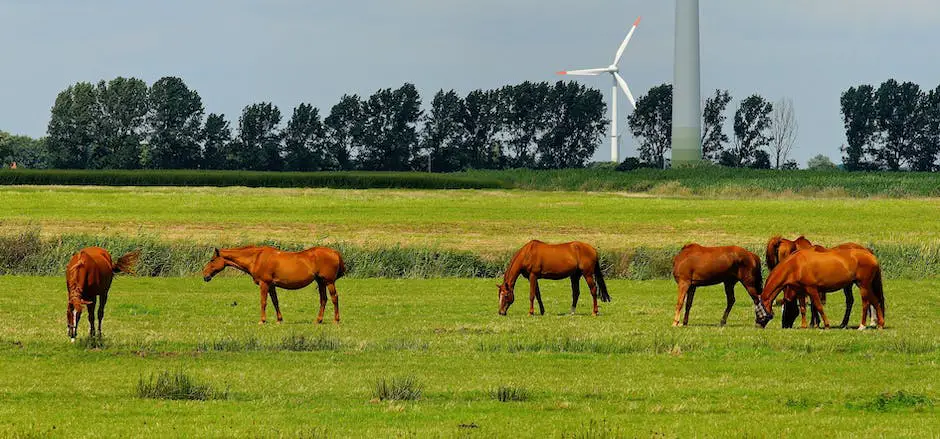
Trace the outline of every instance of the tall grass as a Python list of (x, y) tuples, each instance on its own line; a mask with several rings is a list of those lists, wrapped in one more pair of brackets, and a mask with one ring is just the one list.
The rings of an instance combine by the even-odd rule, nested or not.
[(84, 185), (107, 186), (210, 186), (279, 187), (319, 187), (349, 189), (388, 188), (442, 189), (476, 189), (505, 187), (502, 182), (494, 178), (410, 172), (280, 172), (180, 170), (0, 170), (0, 185)]
[(940, 196), (940, 187), (937, 183), (938, 175), (934, 173), (920, 172), (848, 172), (835, 170), (831, 171), (786, 171), (728, 168), (710, 165), (666, 169), (641, 169), (625, 172), (602, 168), (551, 170), (529, 170), (521, 169), (497, 171), (470, 171), (456, 175), (478, 178), (491, 178), (501, 180), (515, 188), (541, 190), (653, 192), (659, 195), (744, 196), (781, 194), (812, 196), (886, 196), (891, 197)]
[(184, 400), (202, 400), (227, 399), (229, 392), (216, 390), (212, 386), (198, 383), (191, 377), (182, 371), (171, 372), (164, 371), (156, 376), (151, 375), (148, 379), (139, 378), (136, 391), (138, 398), (155, 399)]
[[(62, 275), (72, 254), (87, 245), (104, 247), (115, 257), (137, 249), (142, 252), (136, 271), (139, 275), (154, 277), (192, 276), (198, 274), (211, 257), (212, 247), (185, 241), (166, 241), (147, 235), (133, 236), (62, 235), (43, 239), (38, 229), (30, 229), (14, 234), (0, 236), (0, 274), (33, 275)], [(342, 253), (347, 269), (346, 276), (356, 278), (496, 278), (502, 275), (512, 254), (508, 252), (494, 255), (481, 255), (468, 251), (396, 246), (381, 248), (370, 248), (342, 243), (328, 244)], [(638, 247), (612, 251), (600, 250), (602, 269), (606, 277), (638, 280), (671, 279), (672, 259), (681, 247), (677, 246)], [(940, 276), (940, 244), (867, 244), (878, 256), (886, 278), (922, 279)], [(269, 245), (288, 251), (302, 250), (316, 244), (272, 241), (220, 243), (218, 247), (234, 247), (244, 245)], [(759, 255), (763, 254), (762, 244), (745, 246)]]
[(374, 382), (373, 397), (381, 401), (412, 401), (420, 399), (422, 392), (422, 386), (415, 376), (411, 375), (404, 375), (406, 376), (382, 377)]

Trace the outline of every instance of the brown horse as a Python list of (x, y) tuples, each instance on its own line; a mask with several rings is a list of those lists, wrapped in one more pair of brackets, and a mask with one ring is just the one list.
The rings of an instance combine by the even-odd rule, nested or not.
[(110, 288), (113, 278), (113, 274), (121, 272), (133, 274), (133, 267), (138, 261), (140, 252), (136, 251), (126, 254), (113, 263), (111, 256), (105, 249), (98, 247), (88, 247), (79, 251), (72, 256), (66, 268), (66, 279), (68, 295), (67, 316), (68, 335), (73, 343), (77, 335), (77, 330), (83, 308), (87, 306), (89, 311), (88, 316), (91, 337), (96, 336), (94, 316), (97, 302), (100, 298), (100, 306), (97, 310), (98, 328), (97, 335), (101, 336), (101, 326)]
[(541, 278), (555, 280), (570, 278), (572, 290), (572, 299), (571, 314), (575, 312), (579, 294), (579, 280), (582, 275), (589, 287), (593, 300), (592, 315), (596, 316), (598, 312), (597, 300), (599, 288), (601, 301), (607, 302), (611, 300), (603, 277), (596, 249), (588, 244), (577, 241), (554, 245), (547, 244), (533, 239), (522, 247), (513, 257), (504, 275), (504, 281), (499, 285), (499, 315), (506, 315), (508, 308), (514, 301), (514, 289), (517, 278), (521, 275), (529, 279), (530, 289), (530, 303), (529, 316), (534, 314), (534, 300), (538, 300), (540, 314), (544, 315), (544, 308), (537, 281)]
[(278, 287), (292, 290), (301, 289), (316, 281), (318, 286), (320, 302), (317, 324), (322, 322), (326, 304), (328, 290), (334, 309), (334, 320), (337, 324), (340, 320), (338, 300), (335, 282), (345, 274), (346, 268), (339, 251), (324, 247), (314, 247), (298, 252), (288, 252), (265, 246), (249, 246), (229, 249), (214, 249), (213, 257), (204, 268), (203, 275), (206, 282), (226, 267), (230, 266), (249, 274), (260, 288), (261, 317), (259, 323), (263, 325), (266, 321), (267, 296), (270, 296), (275, 309), (278, 323), (282, 321), (276, 289)]
[(757, 324), (763, 327), (772, 319), (772, 302), (781, 291), (790, 296), (785, 299), (791, 302), (796, 294), (807, 294), (812, 300), (812, 304), (821, 315), (825, 328), (830, 326), (824, 311), (820, 294), (847, 288), (854, 284), (859, 287), (863, 303), (861, 330), (866, 324), (870, 305), (874, 307), (878, 326), (882, 328), (884, 324), (884, 297), (880, 265), (873, 253), (865, 248), (849, 248), (819, 249), (815, 248), (798, 251), (778, 264), (769, 276), (761, 296), (761, 302), (755, 309)]
[(724, 283), (727, 303), (720, 325), (724, 325), (735, 302), (734, 285), (739, 282), (744, 286), (756, 306), (760, 295), (762, 279), (760, 259), (757, 255), (739, 246), (707, 247), (692, 243), (683, 247), (673, 260), (673, 276), (678, 285), (678, 296), (673, 325), (679, 327), (679, 319), (682, 307), (685, 301), (685, 314), (681, 325), (688, 325), (689, 312), (692, 305), (696, 288), (702, 286), (708, 286)]
[[(821, 251), (829, 250), (827, 248), (813, 244), (802, 235), (793, 241), (782, 238), (778, 235), (771, 238), (768, 242), (766, 252), (766, 259), (769, 271), (773, 270), (778, 263), (799, 250), (811, 248)], [(840, 328), (847, 328), (854, 301), (850, 284), (843, 290), (845, 298), (845, 313)], [(782, 322), (783, 327), (791, 328), (796, 315), (795, 303), (785, 301)], [(801, 326), (807, 328), (805, 294), (797, 294), (799, 305), (799, 312), (802, 321)], [(831, 249), (858, 249), (871, 252), (871, 250), (856, 243), (843, 243)], [(819, 326), (819, 316), (813, 307), (810, 326)], [(821, 293), (821, 301), (824, 306), (826, 302), (826, 293)]]

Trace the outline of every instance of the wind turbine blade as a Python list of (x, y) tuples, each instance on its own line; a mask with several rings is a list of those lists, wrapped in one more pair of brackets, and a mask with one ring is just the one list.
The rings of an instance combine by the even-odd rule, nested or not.
[(560, 71), (556, 73), (564, 75), (579, 75), (594, 76), (603, 73), (609, 72), (609, 68), (598, 68), (594, 69), (588, 69), (565, 71)]
[(617, 65), (619, 62), (641, 19), (639, 16), (635, 21), (632, 27), (620, 46), (615, 56), (614, 60), (613, 65)]
[(620, 87), (626, 95), (629, 101), (634, 109), (636, 108), (636, 103), (634, 97), (631, 92), (624, 79), (618, 73), (614, 72), (613, 74), (617, 81)]

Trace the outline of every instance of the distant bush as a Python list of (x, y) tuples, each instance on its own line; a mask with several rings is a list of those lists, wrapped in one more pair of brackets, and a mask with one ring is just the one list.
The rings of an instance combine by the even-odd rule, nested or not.
[(815, 156), (808, 160), (807, 165), (807, 169), (815, 171), (822, 170), (835, 170), (839, 168), (826, 156), (820, 154)]
[(352, 189), (383, 188), (443, 189), (476, 189), (505, 187), (500, 181), (492, 178), (409, 172), (277, 172), (243, 171), (175, 170), (32, 170), (20, 169), (0, 171), (0, 185), (84, 185), (107, 186), (204, 186), (287, 187), (318, 187)]
[(502, 385), (490, 391), (490, 394), (492, 398), (500, 402), (518, 402), (527, 401), (529, 398), (529, 391), (523, 387), (508, 385)]
[(374, 384), (373, 397), (381, 401), (411, 401), (420, 399), (422, 392), (422, 386), (414, 375), (407, 375), (405, 376), (399, 376), (388, 378), (379, 378)]

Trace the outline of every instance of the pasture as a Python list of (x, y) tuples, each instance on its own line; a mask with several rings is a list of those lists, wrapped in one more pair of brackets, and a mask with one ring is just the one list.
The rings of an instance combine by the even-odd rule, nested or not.
[[(498, 317), (496, 279), (382, 279), (352, 276), (337, 281), (343, 324), (313, 324), (318, 302), (313, 288), (279, 292), (285, 323), (258, 326), (258, 288), (244, 275), (221, 276), (207, 284), (198, 276), (157, 278), (118, 276), (114, 281), (100, 343), (87, 340), (87, 315), (82, 317), (78, 343), (68, 344), (65, 321), (65, 282), (63, 276), (0, 276), (0, 405), (0, 436), (158, 436), (445, 437), (678, 437), (701, 436), (802, 437), (822, 432), (829, 436), (935, 437), (938, 431), (940, 333), (933, 327), (940, 308), (940, 279), (929, 273), (910, 277), (886, 275), (887, 327), (881, 331), (780, 329), (779, 314), (764, 331), (754, 328), (754, 312), (741, 286), (726, 328), (716, 326), (726, 303), (721, 286), (698, 289), (688, 328), (671, 328), (677, 290), (672, 280), (607, 280), (613, 303), (602, 304), (599, 318), (589, 316), (590, 297), (583, 286), (577, 315), (569, 316), (569, 282), (541, 281), (546, 316), (527, 317), (527, 282), (521, 279), (508, 317)], [(534, 237), (548, 241), (585, 240), (604, 250), (677, 246), (685, 243), (762, 245), (771, 234), (805, 235), (824, 245), (847, 241), (918, 248), (940, 244), (940, 199), (779, 196), (654, 197), (649, 194), (504, 190), (433, 190), (2, 186), (0, 192), (2, 234), (38, 229), (46, 239), (78, 234), (102, 237), (135, 236), (207, 246), (234, 242), (347, 243), (375, 249), (408, 246), (469, 251), (481, 255), (504, 255)], [(141, 398), (137, 389), (166, 371), (208, 387), (209, 401)], [(840, 294), (833, 294), (825, 310), (831, 317), (843, 314)], [(382, 389), (418, 398), (401, 400), (379, 398)], [(850, 324), (858, 325), (861, 303), (857, 300)]]
[[(932, 325), (940, 302), (939, 281), (894, 281), (887, 284), (888, 322), (886, 330), (780, 330), (777, 318), (764, 331), (753, 328), (754, 315), (741, 288), (727, 327), (716, 327), (725, 303), (721, 287), (700, 288), (688, 328), (670, 327), (676, 287), (669, 281), (609, 281), (613, 303), (602, 305), (600, 317), (592, 318), (583, 299), (575, 316), (566, 315), (570, 302), (567, 282), (541, 282), (547, 315), (529, 318), (524, 300), (517, 300), (505, 318), (496, 316), (496, 288), (490, 279), (397, 280), (348, 279), (338, 282), (344, 323), (314, 325), (315, 303), (313, 290), (281, 292), (285, 323), (258, 326), (257, 289), (247, 277), (222, 277), (209, 283), (193, 278), (116, 278), (104, 323), (103, 346), (86, 343), (87, 321), (81, 322), (79, 343), (69, 344), (65, 333), (63, 280), (57, 277), (0, 277), (0, 355), (1, 435), (82, 437), (143, 435), (204, 436), (272, 435), (318, 437), (536, 436), (541, 437), (683, 437), (694, 436), (803, 437), (825, 431), (826, 436), (933, 437), (940, 428), (936, 407), (940, 336)], [(139, 381), (164, 371), (181, 372), (228, 395), (226, 399), (203, 401), (142, 400), (135, 392)], [(414, 401), (379, 401), (374, 396), (377, 379), (413, 376), (422, 394)], [(499, 402), (499, 387), (515, 392), (523, 400)], [(830, 300), (829, 312), (841, 314), (840, 300)], [(858, 324), (858, 304), (851, 322)]]

